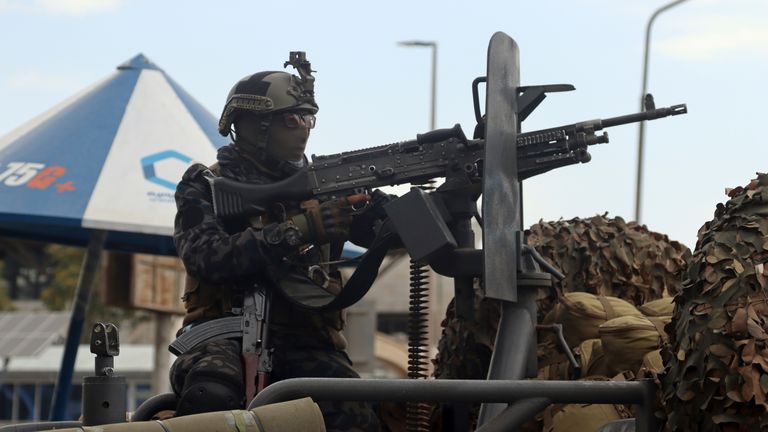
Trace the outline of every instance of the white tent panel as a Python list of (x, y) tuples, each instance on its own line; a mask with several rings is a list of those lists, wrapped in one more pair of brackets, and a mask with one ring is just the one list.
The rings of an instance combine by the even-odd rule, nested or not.
[(176, 210), (173, 198), (175, 186), (188, 166), (198, 161), (209, 165), (216, 161), (216, 150), (211, 146), (211, 142), (174, 91), (161, 71), (147, 69), (142, 71), (96, 185), (83, 218), (83, 227), (90, 228), (139, 232), (149, 234), (172, 235), (174, 218)]

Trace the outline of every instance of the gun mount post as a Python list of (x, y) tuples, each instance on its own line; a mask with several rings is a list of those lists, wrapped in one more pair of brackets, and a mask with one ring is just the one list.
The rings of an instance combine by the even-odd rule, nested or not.
[[(504, 33), (494, 33), (489, 45), (486, 93), (486, 114), (487, 118), (483, 184), (484, 252), (484, 279), (486, 296), (501, 301), (502, 312), (488, 376), (488, 380), (519, 380), (536, 375), (536, 303), (536, 285), (518, 287), (517, 281), (520, 264), (522, 243), (522, 226), (521, 195), (517, 163), (517, 138), (519, 130), (519, 50), (515, 41)], [(506, 404), (485, 404), (481, 408), (478, 421), (480, 427), (507, 408)], [(527, 115), (535, 103), (531, 102), (525, 105)]]
[[(457, 250), (472, 251), (475, 246), (475, 234), (472, 228), (471, 220), (476, 211), (476, 202), (478, 198), (478, 191), (474, 190), (471, 180), (461, 171), (453, 170), (447, 173), (446, 182), (433, 194), (438, 197), (450, 215), (450, 224), (451, 232), (456, 242), (456, 248), (429, 263), (440, 267), (441, 261), (448, 261), (457, 254)], [(482, 275), (482, 266), (466, 266), (460, 265), (455, 268), (457, 272), (453, 274), (456, 314), (459, 319), (469, 320), (474, 319), (474, 278)]]
[(96, 323), (92, 329), (90, 347), (91, 353), (96, 354), (95, 363), (95, 375), (83, 377), (82, 411), (83, 419), (82, 424), (86, 426), (125, 422), (127, 405), (126, 395), (127, 385), (125, 377), (114, 375), (114, 356), (119, 355), (119, 339), (117, 327), (110, 323)]

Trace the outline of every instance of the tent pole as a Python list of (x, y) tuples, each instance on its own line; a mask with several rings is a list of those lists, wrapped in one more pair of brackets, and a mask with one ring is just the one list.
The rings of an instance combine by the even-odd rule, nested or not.
[(154, 394), (161, 394), (171, 391), (169, 378), (170, 360), (168, 347), (173, 340), (172, 336), (174, 332), (172, 328), (172, 318), (171, 314), (164, 312), (155, 312), (155, 340), (154, 363), (154, 369), (152, 375), (152, 389)]
[(84, 256), (75, 294), (65, 347), (55, 389), (49, 417), (49, 421), (63, 421), (65, 414), (70, 392), (75, 362), (93, 284), (99, 272), (100, 257), (106, 238), (107, 232), (102, 230), (93, 230), (91, 233), (85, 256)]

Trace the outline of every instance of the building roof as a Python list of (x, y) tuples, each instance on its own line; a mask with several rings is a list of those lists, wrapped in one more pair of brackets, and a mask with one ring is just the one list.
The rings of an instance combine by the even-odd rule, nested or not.
[(69, 320), (69, 314), (65, 312), (1, 312), (0, 317), (0, 358), (7, 358), (25, 356), (36, 356), (51, 344), (62, 339), (66, 331)]
[[(37, 355), (21, 356), (10, 358), (6, 369), (2, 372), (11, 374), (24, 372), (45, 373), (57, 373), (60, 368), (64, 345), (53, 345), (45, 348)], [(115, 370), (118, 375), (138, 372), (151, 373), (153, 369), (154, 359), (154, 346), (145, 344), (137, 345), (128, 344), (120, 346), (120, 355), (115, 357)], [(75, 372), (88, 375), (93, 373), (95, 355), (90, 352), (90, 347), (84, 344), (79, 346), (75, 367)], [(176, 357), (168, 352), (171, 363)]]

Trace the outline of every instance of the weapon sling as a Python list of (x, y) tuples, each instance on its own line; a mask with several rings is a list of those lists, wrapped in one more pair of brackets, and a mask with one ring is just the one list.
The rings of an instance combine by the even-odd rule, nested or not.
[[(367, 293), (376, 277), (381, 264), (388, 251), (394, 244), (397, 238), (385, 223), (370, 248), (364, 254), (356, 270), (345, 285), (338, 297), (323, 308), (345, 309), (358, 301)], [(169, 351), (178, 356), (200, 344), (219, 339), (240, 338), (244, 336), (244, 328), (245, 320), (239, 316), (231, 316), (211, 320), (195, 325), (180, 335), (169, 346)]]

